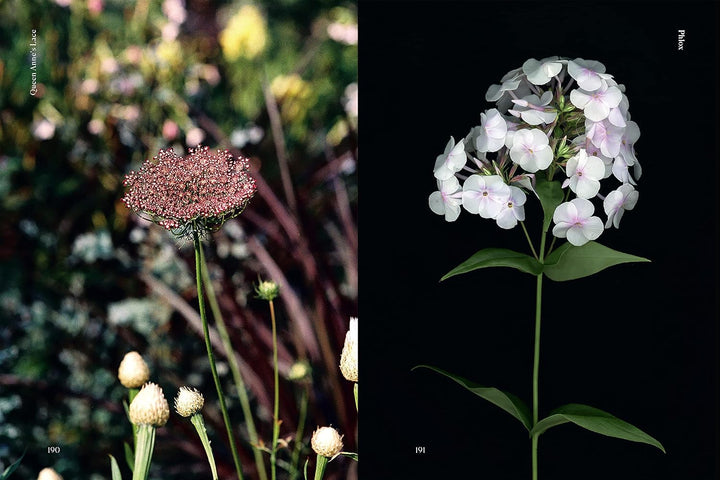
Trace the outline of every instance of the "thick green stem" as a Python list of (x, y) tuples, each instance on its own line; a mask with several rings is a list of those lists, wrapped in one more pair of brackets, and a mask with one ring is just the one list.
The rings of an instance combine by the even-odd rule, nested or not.
[[(537, 424), (539, 417), (539, 371), (540, 349), (541, 319), (542, 297), (542, 284), (543, 274), (541, 273), (537, 276), (536, 287), (536, 299), (535, 330), (533, 364), (532, 393), (532, 423), (533, 427)], [(532, 480), (537, 480), (538, 476), (538, 435), (534, 434), (531, 439)], [(545, 253), (546, 231), (543, 231), (541, 240), (539, 262), (543, 264)]]
[(276, 460), (277, 446), (279, 435), (279, 383), (278, 360), (276, 321), (274, 306), (273, 301), (269, 299), (269, 304), (271, 316), (272, 330), (273, 352), (274, 386), (273, 428), (273, 436), (271, 450), (271, 475), (272, 480), (276, 480)]
[(211, 469), (213, 477), (213, 480), (218, 480), (218, 477), (216, 465), (210, 443), (207, 433), (202, 415), (200, 413), (196, 413), (191, 416), (190, 420), (195, 427), (205, 450)]
[(133, 480), (147, 480), (154, 448), (156, 427), (149, 425), (138, 425), (137, 443), (135, 453), (135, 459), (133, 471)]
[[(137, 394), (139, 393), (139, 389), (135, 388), (130, 388), (129, 390), (128, 399), (129, 397), (128, 407), (129, 409), (129, 405), (133, 403), (132, 402)], [(137, 425), (133, 424), (132, 423), (133, 435), (133, 449), (135, 449), (137, 444)]]
[(225, 402), (215, 362), (209, 335), (209, 330), (205, 308), (203, 289), (201, 253), (202, 247), (197, 230), (193, 228), (193, 236), (195, 253), (196, 271), (196, 280), (200, 315), (202, 321), (205, 343), (212, 374), (219, 399), (221, 409), (229, 441), (230, 448), (233, 458), (237, 474), (238, 480), (243, 480), (242, 470)]
[(318, 454), (317, 457), (316, 463), (314, 480), (322, 480), (326, 466), (329, 460), (327, 457)]
[(267, 480), (267, 474), (262, 451), (258, 448), (259, 442), (259, 438), (252, 414), (248, 393), (230, 339), (227, 328), (220, 309), (212, 282), (210, 280), (209, 273), (203, 250), (200, 250), (202, 267), (203, 278), (210, 308), (213, 314), (217, 329), (227, 355), (228, 361), (235, 385), (237, 394), (240, 402), (248, 432), (249, 439), (252, 447), (258, 474), (259, 480)]

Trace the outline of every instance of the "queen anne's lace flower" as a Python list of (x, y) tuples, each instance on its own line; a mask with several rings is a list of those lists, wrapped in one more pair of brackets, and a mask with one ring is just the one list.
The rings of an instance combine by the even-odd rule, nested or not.
[(242, 157), (236, 158), (226, 150), (211, 151), (208, 147), (199, 146), (184, 157), (177, 156), (172, 149), (161, 150), (153, 160), (146, 160), (138, 172), (132, 171), (125, 177), (124, 184), (127, 188), (123, 201), (129, 209), (174, 232), (183, 235), (195, 230), (201, 232), (217, 229), (227, 220), (240, 214), (256, 191), (255, 181), (248, 175), (249, 161)]
[[(435, 174), (439, 189), (429, 195), (428, 203), (431, 210), (451, 222), (458, 218), (462, 209), (485, 218), (494, 219), (500, 228), (511, 229), (525, 219), (525, 203), (547, 191), (536, 191), (536, 181), (555, 182), (557, 188), (569, 189), (565, 196), (566, 201), (555, 209), (553, 234), (577, 246), (599, 237), (604, 228), (617, 227), (624, 212), (633, 208), (639, 196), (635, 187), (642, 171), (634, 148), (640, 134), (637, 124), (631, 120), (625, 86), (617, 82), (601, 62), (580, 58), (549, 57), (538, 60), (533, 58), (503, 76), (499, 83), (489, 86), (485, 99), (497, 105), (481, 113), (481, 121), (465, 136), (462, 149), (451, 140), (436, 162)], [(601, 201), (607, 218), (605, 222), (593, 214)]]

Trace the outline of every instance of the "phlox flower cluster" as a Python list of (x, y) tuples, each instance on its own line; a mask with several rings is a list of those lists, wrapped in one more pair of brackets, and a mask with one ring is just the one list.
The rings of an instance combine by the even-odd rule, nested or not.
[[(434, 173), (438, 189), (429, 196), (430, 209), (450, 222), (458, 218), (462, 209), (495, 221), (502, 229), (510, 229), (525, 219), (525, 202), (534, 196), (538, 180), (559, 182), (564, 192), (564, 200), (554, 211), (552, 232), (555, 237), (566, 238), (571, 244), (579, 246), (598, 238), (604, 230), (613, 226), (617, 229), (625, 211), (633, 209), (638, 199), (636, 183), (642, 172), (633, 147), (641, 135), (638, 126), (631, 118), (624, 85), (618, 84), (602, 63), (591, 60), (551, 57), (540, 60), (529, 59), (521, 67), (507, 73), (498, 84), (490, 86), (484, 98), (497, 106), (481, 113), (479, 125), (457, 142), (451, 137), (443, 153), (436, 158)], [(600, 208), (604, 213), (604, 220), (600, 218)]]
[(124, 184), (127, 190), (122, 200), (128, 208), (178, 235), (185, 235), (194, 232), (202, 233), (217, 229), (227, 220), (240, 214), (256, 191), (255, 181), (248, 175), (249, 161), (242, 157), (236, 158), (226, 150), (211, 151), (208, 147), (199, 146), (184, 157), (177, 156), (172, 149), (161, 150), (157, 156), (144, 162), (139, 171), (132, 171), (125, 177)]

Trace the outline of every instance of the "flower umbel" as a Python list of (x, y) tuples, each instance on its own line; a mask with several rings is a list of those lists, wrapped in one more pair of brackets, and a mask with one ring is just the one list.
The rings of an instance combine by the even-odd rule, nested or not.
[(177, 156), (172, 149), (161, 150), (152, 160), (146, 160), (139, 171), (132, 171), (125, 177), (124, 184), (128, 189), (122, 200), (128, 208), (180, 236), (188, 235), (194, 230), (202, 233), (216, 230), (226, 221), (240, 214), (256, 191), (256, 184), (248, 174), (249, 162), (244, 156), (236, 158), (227, 150), (212, 151), (207, 147), (199, 146), (184, 157)]

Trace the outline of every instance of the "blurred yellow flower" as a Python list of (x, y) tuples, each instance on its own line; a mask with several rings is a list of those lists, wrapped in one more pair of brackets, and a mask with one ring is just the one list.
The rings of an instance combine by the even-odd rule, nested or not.
[(267, 29), (265, 19), (258, 8), (256, 6), (247, 4), (241, 7), (235, 15), (231, 17), (225, 29), (221, 32), (219, 40), (225, 57), (228, 61), (235, 61), (241, 57), (252, 59), (262, 53), (267, 43)]
[(270, 90), (280, 105), (282, 117), (287, 121), (293, 121), (301, 117), (305, 110), (309, 109), (314, 102), (312, 98), (312, 89), (309, 83), (304, 80), (297, 74), (294, 73), (289, 75), (281, 75), (274, 78), (271, 83)]

